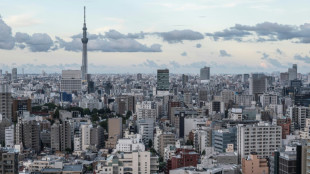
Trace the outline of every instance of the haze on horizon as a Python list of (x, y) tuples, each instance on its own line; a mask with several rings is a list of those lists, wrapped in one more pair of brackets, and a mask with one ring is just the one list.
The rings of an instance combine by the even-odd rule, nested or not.
[(191, 2), (185, 0), (157, 1), (145, 0), (127, 1), (123, 0), (107, 1), (94, 0), (82, 1), (71, 0), (63, 1), (59, 0), (31, 1), (4, 0), (0, 2), (2, 19), (0, 21), (0, 50), (1, 58), (0, 69), (9, 71), (13, 67), (17, 67), (20, 73), (22, 67), (26, 73), (39, 73), (43, 70), (49, 73), (59, 72), (63, 69), (81, 69), (82, 48), (81, 37), (83, 21), (83, 5), (87, 6), (86, 17), (89, 38), (88, 49), (89, 73), (153, 73), (159, 68), (169, 68), (171, 73), (198, 73), (200, 68), (204, 66), (211, 66), (211, 73), (240, 73), (284, 71), (294, 63), (298, 64), (298, 72), (308, 73), (310, 65), (310, 42), (309, 1), (303, 0), (290, 1), (286, 0), (199, 0)]

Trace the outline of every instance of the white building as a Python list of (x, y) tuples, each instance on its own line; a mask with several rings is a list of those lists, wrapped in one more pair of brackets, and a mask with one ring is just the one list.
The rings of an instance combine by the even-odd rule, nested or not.
[(148, 119), (139, 120), (137, 124), (138, 132), (138, 133), (142, 135), (142, 141), (145, 143), (143, 144), (148, 144), (149, 140), (152, 140), (153, 142), (154, 134), (153, 136), (154, 126), (154, 119), (150, 118), (146, 118)]
[(145, 151), (145, 146), (142, 141), (142, 136), (140, 134), (136, 134), (130, 138), (127, 138), (119, 139), (116, 146), (116, 151), (123, 152), (141, 151)]
[(256, 152), (257, 153), (259, 157), (265, 158), (271, 156), (274, 151), (278, 149), (281, 145), (282, 135), (282, 127), (273, 125), (267, 123), (262, 122), (256, 125), (238, 125), (237, 136), (238, 154), (239, 160), (247, 156), (252, 152)]
[(264, 94), (260, 96), (260, 101), (262, 105), (263, 108), (272, 104), (274, 105), (278, 104), (278, 96), (275, 94)]
[(242, 116), (242, 108), (232, 108), (231, 111), (230, 115), (231, 119), (236, 120), (242, 120), (243, 119)]
[(157, 117), (157, 111), (155, 107), (155, 103), (150, 101), (145, 101), (141, 102), (138, 102), (136, 105), (136, 109), (137, 119), (139, 120), (143, 119), (150, 118), (156, 119)]
[(82, 149), (83, 151), (87, 150), (87, 149), (91, 144), (91, 139), (90, 141), (91, 137), (90, 134), (92, 126), (93, 125), (86, 124), (84, 125), (82, 125), (81, 128), (81, 143)]
[(61, 88), (61, 92), (71, 93), (75, 91), (77, 92), (81, 92), (82, 83), (81, 74), (81, 70), (64, 70), (62, 71)]
[(12, 125), (10, 126), (5, 128), (5, 146), (8, 148), (14, 148), (14, 125)]
[(155, 132), (153, 144), (154, 148), (156, 151), (157, 153), (159, 150), (159, 136), (163, 133), (162, 129), (158, 128), (160, 127), (155, 127)]

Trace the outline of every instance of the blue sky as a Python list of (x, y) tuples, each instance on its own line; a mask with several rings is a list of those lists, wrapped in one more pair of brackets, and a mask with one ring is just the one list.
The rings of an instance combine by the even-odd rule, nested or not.
[(176, 73), (198, 73), (201, 66), (211, 66), (213, 73), (232, 73), (285, 71), (291, 64), (297, 63), (301, 73), (308, 73), (310, 64), (310, 51), (309, 47), (310, 39), (310, 1), (302, 0), (196, 0), (189, 1), (185, 0), (92, 0), (43, 0), (1, 0), (0, 4), (2, 20), (0, 24), (0, 49), (1, 59), (0, 68), (6, 70), (12, 67), (24, 68), (26, 73), (34, 72), (39, 73), (43, 70), (50, 72), (59, 72), (63, 69), (78, 69), (81, 63), (81, 43), (78, 35), (82, 32), (83, 14), (83, 5), (87, 6), (87, 25), (90, 39), (88, 55), (91, 73), (118, 73), (155, 72), (157, 68), (167, 67)]

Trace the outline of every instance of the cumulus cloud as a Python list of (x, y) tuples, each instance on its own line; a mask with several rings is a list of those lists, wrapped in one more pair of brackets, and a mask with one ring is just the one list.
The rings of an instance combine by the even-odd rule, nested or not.
[(13, 36), (12, 35), (12, 30), (10, 26), (8, 26), (0, 17), (0, 49), (5, 49), (9, 50), (14, 48), (15, 44), (15, 40)]
[(201, 48), (202, 46), (199, 42), (197, 45), (196, 43), (196, 48)]
[[(26, 44), (29, 48), (32, 52), (45, 52), (49, 51), (54, 44), (54, 42), (48, 34), (44, 33), (35, 33), (32, 35), (31, 36), (26, 33), (17, 32), (15, 35), (15, 39), (17, 43), (23, 43), (18, 46), (23, 49)], [(24, 46), (22, 46), (23, 44)]]
[(223, 57), (231, 57), (231, 54), (227, 53), (226, 50), (220, 50), (219, 53), (220, 51), (220, 56)]
[(274, 41), (278, 41), (295, 39), (302, 43), (310, 43), (310, 24), (308, 23), (299, 26), (291, 25), (287, 25), (275, 23), (267, 22), (262, 22), (264, 23), (259, 23), (253, 26), (237, 24), (234, 26), (224, 30), (212, 33), (206, 33), (206, 35), (211, 37), (215, 40), (218, 40), (220, 38), (224, 40), (250, 41), (248, 40), (242, 40), (246, 37), (251, 36), (255, 37), (257, 42)]
[(182, 54), (181, 52), (181, 56), (187, 56), (187, 52), (183, 52)]
[[(142, 44), (135, 40), (134, 39), (126, 38), (113, 39), (101, 38), (97, 37), (99, 38), (93, 40), (89, 40), (88, 45), (88, 50), (91, 51), (113, 52), (161, 52), (161, 45), (157, 44), (152, 44), (154, 45), (149, 46)], [(64, 49), (68, 51), (81, 51), (82, 49), (82, 45), (80, 39), (76, 38), (75, 38), (68, 42), (58, 37), (56, 37), (57, 42), (59, 43), (59, 47)]]
[(262, 53), (262, 58), (260, 59), (264, 60), (270, 64), (275, 67), (282, 68), (286, 68), (286, 66), (282, 65), (277, 59), (271, 58), (268, 54), (264, 53)]
[(185, 40), (193, 41), (194, 40), (199, 40), (204, 39), (204, 38), (203, 34), (200, 33), (195, 31), (189, 30), (172, 30), (174, 31), (165, 32), (161, 32), (153, 33), (163, 38), (163, 40), (169, 43), (180, 43), (184, 41)]
[(296, 60), (298, 60), (308, 64), (310, 64), (310, 57), (308, 56), (295, 55), (294, 58)]

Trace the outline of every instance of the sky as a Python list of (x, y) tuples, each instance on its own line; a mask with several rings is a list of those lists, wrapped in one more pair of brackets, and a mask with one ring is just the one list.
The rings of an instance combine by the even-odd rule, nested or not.
[(232, 73), (232, 74), (258, 72), (284, 72), (294, 64), (298, 64), (298, 71), (302, 73), (309, 73), (310, 63), (310, 0), (173, 0), (61, 0), (0, 0), (0, 69), (10, 72), (12, 67), (17, 67), (20, 74), (23, 68), (25, 73), (41, 73), (43, 70), (48, 73), (59, 73), (64, 69), (80, 69), (82, 56), (82, 48), (81, 37), (83, 22), (83, 7), (86, 6), (86, 16), (88, 36), (88, 51), (89, 73), (155, 73), (157, 69), (168, 68), (173, 73), (198, 74), (200, 69), (205, 66), (211, 66), (211, 73), (217, 74)]

